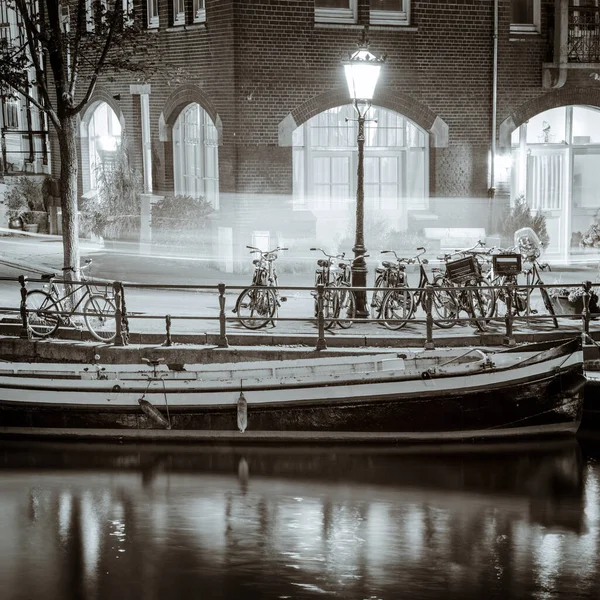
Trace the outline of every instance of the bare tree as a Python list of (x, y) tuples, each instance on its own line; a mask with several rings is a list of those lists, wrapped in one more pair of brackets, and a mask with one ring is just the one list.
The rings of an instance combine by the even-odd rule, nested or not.
[(14, 31), (15, 35), (4, 35), (0, 42), (0, 86), (11, 93), (25, 97), (33, 105), (45, 113), (56, 132), (59, 146), (63, 241), (65, 277), (78, 280), (80, 258), (78, 228), (77, 179), (78, 173), (77, 146), (77, 116), (88, 104), (99, 80), (103, 78), (110, 80), (118, 72), (136, 72), (138, 80), (145, 80), (156, 64), (157, 49), (156, 38), (139, 26), (133, 14), (131, 0), (0, 0), (6, 15), (13, 19), (16, 26), (4, 31)]

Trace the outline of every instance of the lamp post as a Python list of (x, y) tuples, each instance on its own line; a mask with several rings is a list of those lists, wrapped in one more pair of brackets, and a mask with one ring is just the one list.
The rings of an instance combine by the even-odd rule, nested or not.
[[(377, 57), (368, 50), (367, 27), (364, 28), (361, 40), (357, 43), (358, 49), (347, 58), (343, 63), (350, 96), (357, 114), (358, 131), (357, 136), (358, 155), (357, 168), (356, 217), (355, 242), (353, 249), (355, 257), (352, 266), (352, 286), (365, 288), (367, 281), (367, 265), (364, 257), (366, 250), (364, 243), (364, 167), (365, 117), (370, 108), (381, 67), (386, 57)], [(369, 314), (366, 291), (356, 291), (355, 295), (356, 299), (356, 313), (358, 318), (367, 318)]]

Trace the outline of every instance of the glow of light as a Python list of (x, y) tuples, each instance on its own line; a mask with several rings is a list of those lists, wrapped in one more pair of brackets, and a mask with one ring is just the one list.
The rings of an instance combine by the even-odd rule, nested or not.
[(115, 151), (117, 147), (117, 138), (113, 136), (107, 136), (101, 136), (98, 140), (98, 144), (100, 149), (106, 151)]
[(66, 491), (61, 493), (58, 500), (59, 506), (58, 511), (59, 535), (63, 543), (67, 542), (69, 534), (69, 525), (71, 520), (72, 508), (72, 496), (70, 492)]

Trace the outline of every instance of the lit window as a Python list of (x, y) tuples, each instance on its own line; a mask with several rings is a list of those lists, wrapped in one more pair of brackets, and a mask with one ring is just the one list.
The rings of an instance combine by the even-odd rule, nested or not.
[(133, 19), (133, 11), (134, 9), (133, 4), (133, 0), (122, 0), (123, 14), (123, 24), (128, 27), (132, 26), (134, 22)]
[[(316, 115), (294, 132), (293, 169), (295, 203), (305, 205), (314, 210), (343, 210), (352, 203), (356, 195), (357, 143), (356, 115), (352, 104), (334, 108)], [(412, 122), (400, 114), (378, 107), (372, 107), (365, 128), (364, 182), (365, 206), (374, 211), (383, 210), (422, 209), (427, 208), (427, 195), (428, 159), (426, 133)]]
[(185, 25), (185, 0), (173, 0), (173, 25)]
[(409, 12), (410, 4), (409, 0), (370, 0), (370, 20), (371, 24), (409, 24)]
[(196, 23), (201, 22), (205, 22), (206, 20), (205, 0), (193, 0), (193, 6), (194, 22)]
[(540, 31), (540, 0), (511, 0), (511, 24), (510, 26), (511, 32), (524, 33), (536, 33)]
[(215, 207), (218, 207), (218, 132), (209, 116), (199, 104), (190, 104), (180, 114), (173, 128), (173, 142), (174, 186), (176, 195), (188, 195), (196, 198), (203, 197)]
[(159, 27), (159, 19), (158, 4), (158, 0), (147, 0), (147, 5), (148, 27), (151, 28), (155, 28)]
[(315, 22), (342, 23), (356, 23), (357, 17), (357, 0), (315, 0)]
[(5, 108), (4, 123), (6, 128), (13, 129), (19, 129), (19, 119), (20, 105), (18, 100), (14, 99), (8, 99), (5, 104)]

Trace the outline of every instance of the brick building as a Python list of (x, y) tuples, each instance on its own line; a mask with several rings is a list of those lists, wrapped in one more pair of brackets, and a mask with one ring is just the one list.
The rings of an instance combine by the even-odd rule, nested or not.
[[(374, 97), (365, 150), (366, 246), (375, 255), (389, 231), (413, 231), (448, 240), (449, 229), (470, 227), (495, 234), (511, 199), (524, 196), (532, 208), (546, 214), (551, 256), (567, 257), (582, 251), (577, 242), (593, 221), (600, 202), (595, 191), (600, 158), (600, 11), (597, 0), (150, 0), (140, 5), (134, 0), (136, 15), (162, 41), (164, 72), (143, 85), (119, 74), (114, 82), (101, 81), (80, 122), (80, 194), (88, 194), (94, 190), (93, 164), (121, 137), (127, 138), (132, 160), (143, 174), (146, 203), (154, 196), (185, 194), (206, 196), (216, 208), (214, 250), (228, 270), (245, 252), (245, 244), (284, 244), (305, 250), (314, 243), (350, 251), (356, 184), (356, 128), (341, 61), (353, 48), (365, 25), (369, 25), (370, 51), (387, 57)], [(12, 129), (21, 131), (4, 104), (2, 133), (5, 164)]]

